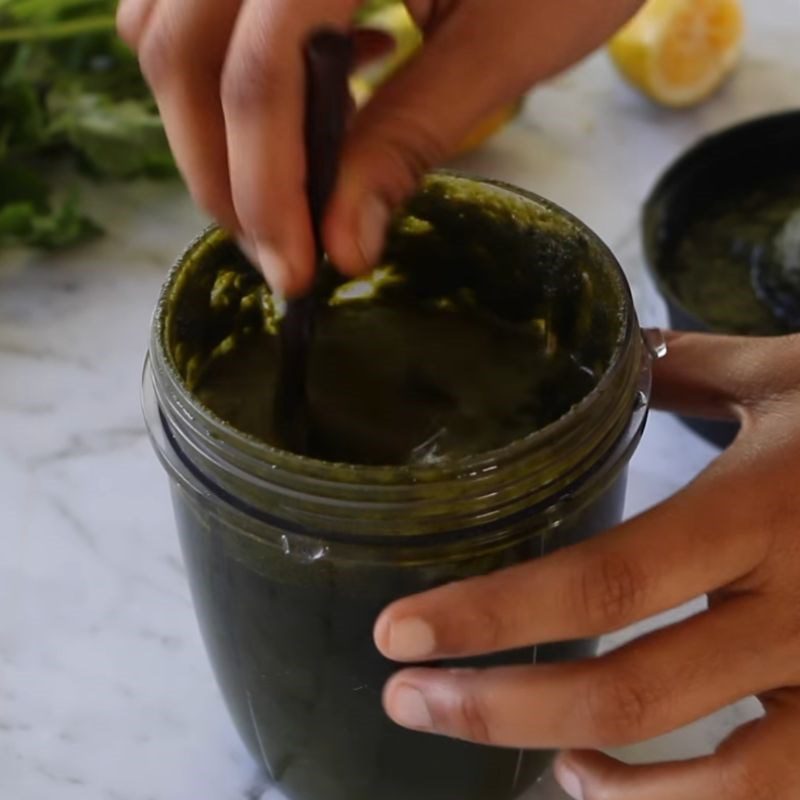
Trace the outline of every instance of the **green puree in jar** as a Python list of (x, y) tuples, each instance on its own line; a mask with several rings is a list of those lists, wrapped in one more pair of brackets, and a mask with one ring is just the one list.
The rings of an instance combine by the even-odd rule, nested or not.
[(757, 335), (778, 335), (789, 332), (787, 326), (778, 319), (767, 304), (756, 293), (753, 282), (754, 252), (772, 241), (794, 213), (800, 211), (800, 173), (790, 172), (770, 179), (759, 176), (741, 185), (732, 187), (695, 212), (679, 239), (663, 270), (667, 283), (689, 311), (709, 324), (713, 330), (729, 333)]
[[(613, 289), (589, 271), (593, 250), (584, 235), (553, 215), (531, 220), (531, 211), (512, 197), (482, 196), (478, 204), (467, 189), (433, 177), (394, 226), (383, 265), (368, 278), (348, 282), (327, 270), (318, 287), (318, 309), (308, 375), (311, 456), (324, 461), (376, 466), (431, 464), (496, 450), (555, 421), (589, 393), (607, 368), (620, 327), (603, 309), (615, 306), (602, 300)], [(259, 276), (232, 245), (219, 250), (215, 259), (196, 259), (176, 280), (168, 322), (169, 347), (182, 377), (204, 405), (236, 429), (278, 447), (284, 439), (273, 415), (279, 354), (277, 334), (282, 310)]]
[[(290, 800), (513, 800), (546, 770), (552, 754), (489, 747), (408, 731), (390, 722), (381, 705), (381, 691), (398, 667), (378, 654), (371, 632), (381, 610), (400, 597), (542, 557), (607, 530), (622, 517), (627, 462), (643, 426), (647, 398), (643, 382), (649, 368), (627, 285), (614, 257), (590, 231), (563, 211), (512, 189), (449, 176), (434, 176), (394, 224), (382, 266), (367, 280), (345, 281), (327, 269), (319, 286), (319, 309), (309, 373), (311, 459), (281, 450), (282, 431), (273, 418), (281, 309), (256, 272), (221, 231), (211, 231), (189, 250), (167, 281), (155, 323), (150, 372), (158, 401), (149, 417), (158, 452), (170, 472), (177, 524), (197, 615), (219, 684), (242, 739)], [(539, 664), (587, 657), (593, 642), (554, 643), (461, 662), (457, 666)], [(549, 613), (549, 598), (542, 597), (540, 613)]]

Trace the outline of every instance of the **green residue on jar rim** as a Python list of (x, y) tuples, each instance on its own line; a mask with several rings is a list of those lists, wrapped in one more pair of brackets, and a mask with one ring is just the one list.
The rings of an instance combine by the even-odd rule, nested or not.
[[(606, 266), (611, 256), (567, 215), (498, 189), (443, 176), (432, 177), (394, 223), (382, 266), (366, 279), (347, 281), (328, 269), (319, 285), (319, 308), (309, 366), (308, 384), (311, 425), (311, 456), (324, 461), (379, 466), (433, 464), (499, 449), (556, 421), (590, 393), (611, 364), (626, 330), (622, 280)], [(283, 439), (273, 417), (281, 306), (233, 244), (221, 238), (214, 247), (199, 250), (176, 272), (163, 307), (165, 348), (186, 386), (212, 414), (247, 435), (277, 447)]]
[(757, 295), (753, 281), (754, 253), (760, 248), (769, 245), (780, 232), (792, 215), (800, 209), (800, 174), (795, 172), (766, 179), (762, 177), (730, 189), (694, 214), (667, 255), (660, 270), (667, 285), (687, 310), (707, 323), (712, 330), (734, 334), (777, 335), (789, 332), (787, 326), (777, 318), (767, 303)]

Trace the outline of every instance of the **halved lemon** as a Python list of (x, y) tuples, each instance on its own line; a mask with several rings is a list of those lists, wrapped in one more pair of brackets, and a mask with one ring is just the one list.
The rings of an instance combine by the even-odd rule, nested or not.
[[(366, 104), (379, 86), (389, 78), (410, 59), (421, 46), (423, 42), (422, 34), (403, 2), (394, 2), (364, 16), (359, 20), (365, 27), (380, 30), (390, 35), (395, 40), (395, 49), (390, 55), (358, 71), (351, 79), (351, 92), (358, 106)], [(522, 101), (504, 108), (484, 120), (472, 131), (459, 148), (456, 155), (461, 155), (476, 149), (504, 127), (517, 116), (522, 105)]]
[(394, 49), (391, 54), (363, 68), (358, 72), (365, 84), (375, 87), (384, 81), (409, 59), (423, 43), (422, 33), (403, 2), (394, 2), (360, 18), (365, 27), (381, 31), (389, 35), (394, 41)]
[(744, 14), (740, 0), (648, 0), (635, 17), (610, 41), (609, 50), (612, 60), (625, 78), (652, 99), (662, 104), (676, 107), (696, 104), (708, 97), (721, 85), (738, 63), (744, 34)]

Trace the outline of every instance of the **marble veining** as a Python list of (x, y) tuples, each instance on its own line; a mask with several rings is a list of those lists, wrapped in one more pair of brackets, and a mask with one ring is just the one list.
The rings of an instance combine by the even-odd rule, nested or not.
[[(175, 536), (165, 478), (147, 442), (139, 407), (139, 379), (153, 305), (166, 268), (203, 223), (179, 187), (141, 183), (123, 188), (87, 187), (87, 199), (108, 228), (108, 237), (73, 252), (48, 257), (17, 251), (0, 255), (0, 792), (1, 800), (282, 800), (247, 756), (227, 718), (200, 644)], [(795, 105), (800, 74), (800, 11), (795, 0), (748, 1), (749, 36), (745, 61), (736, 78), (710, 104), (679, 114), (650, 106), (619, 82), (602, 53), (531, 94), (521, 121), (457, 167), (511, 181), (554, 199), (587, 221), (612, 246), (630, 276), (641, 317), (648, 326), (664, 323), (664, 312), (644, 275), (638, 228), (639, 207), (660, 169), (703, 133), (751, 116)], [(639, 512), (677, 490), (713, 457), (715, 452), (669, 417), (655, 414), (632, 468), (628, 513)], [(729, 730), (758, 711), (751, 700), (677, 733), (621, 753), (634, 760), (686, 757), (710, 751)], [(560, 796), (548, 783), (535, 796), (541, 800)], [(608, 648), (632, 636), (628, 630), (606, 640)], [(700, 602), (676, 614), (694, 613)]]

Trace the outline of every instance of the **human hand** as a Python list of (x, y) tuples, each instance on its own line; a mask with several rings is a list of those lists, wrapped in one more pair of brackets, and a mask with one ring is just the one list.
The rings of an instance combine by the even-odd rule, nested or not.
[[(303, 45), (310, 34), (322, 25), (348, 30), (360, 0), (120, 0), (117, 23), (122, 37), (138, 52), (145, 77), (153, 88), (176, 159), (196, 202), (243, 242), (275, 289), (289, 295), (304, 292), (313, 277), (314, 247), (305, 193)], [(426, 43), (417, 57), (376, 95), (354, 121), (343, 155), (340, 178), (326, 217), (325, 240), (329, 255), (346, 275), (366, 272), (380, 256), (391, 212), (414, 190), (423, 172), (452, 154), (475, 125), (525, 92), (532, 84), (567, 67), (601, 44), (634, 12), (641, 0), (491, 0), (407, 0), (407, 6), (426, 33)]]
[[(700, 476), (670, 500), (598, 538), (537, 561), (398, 601), (385, 611), (376, 624), (375, 640), (382, 653), (396, 661), (417, 663), (440, 658), (456, 658), (612, 632), (707, 593), (711, 608), (691, 619), (643, 637), (601, 658), (579, 663), (458, 672), (417, 668), (400, 671), (386, 686), (384, 704), (391, 718), (407, 727), (488, 744), (525, 748), (581, 748), (561, 755), (555, 773), (566, 790), (581, 800), (761, 800), (794, 800), (800, 784), (800, 420), (800, 336), (760, 339), (670, 334), (670, 354), (656, 366), (656, 405), (683, 413), (741, 420), (742, 429), (737, 441)], [(750, 695), (761, 698), (766, 716), (735, 733), (714, 755), (687, 762), (627, 767), (594, 750), (637, 742), (671, 731)]]

